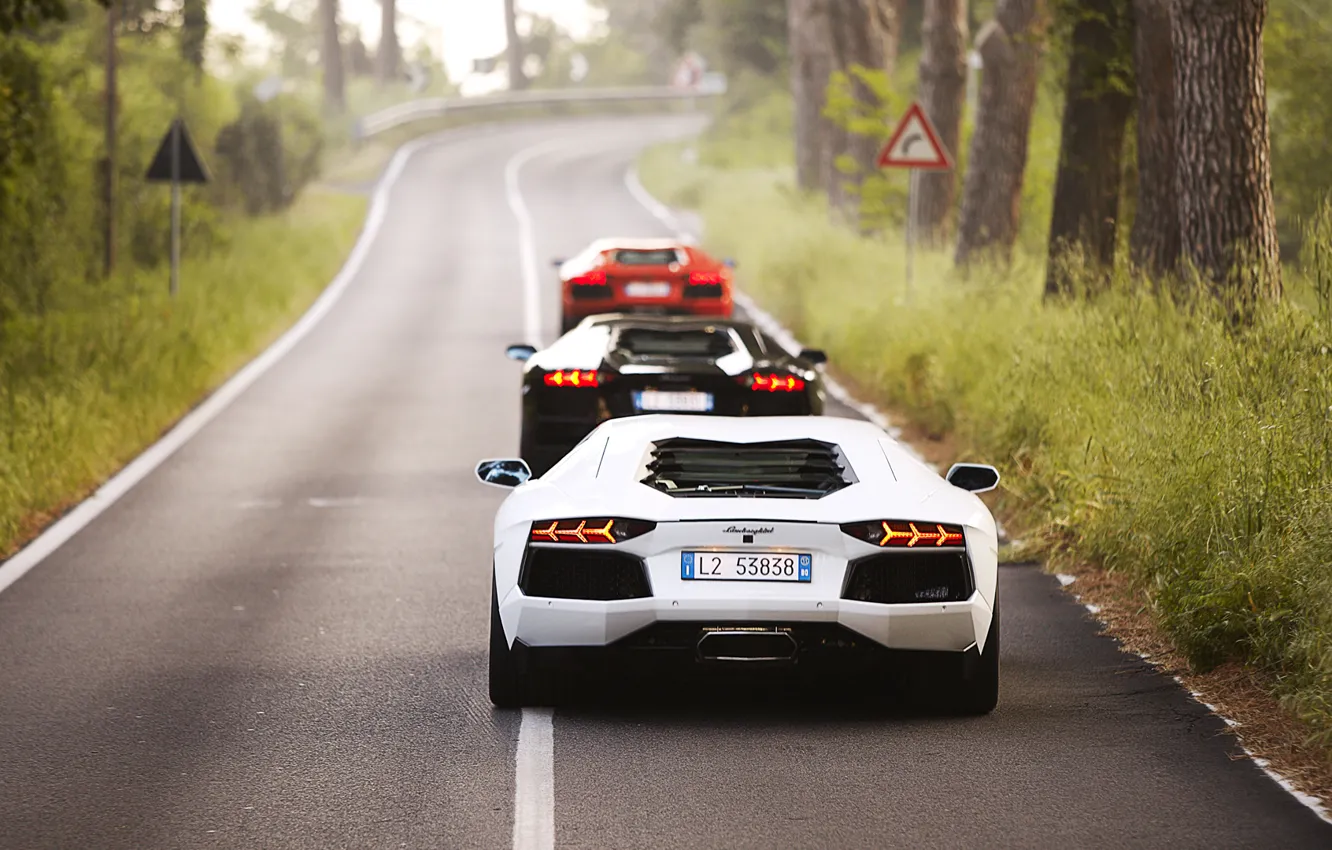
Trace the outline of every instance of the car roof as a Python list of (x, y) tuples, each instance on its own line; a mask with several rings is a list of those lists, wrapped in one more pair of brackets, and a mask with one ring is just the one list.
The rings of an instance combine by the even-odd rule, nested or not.
[(610, 250), (645, 250), (686, 249), (690, 247), (684, 244), (678, 239), (663, 237), (609, 237), (596, 240), (591, 244), (590, 249), (598, 253)]
[(586, 327), (607, 327), (613, 329), (638, 328), (692, 330), (716, 327), (753, 329), (754, 325), (749, 321), (713, 316), (687, 316), (620, 313), (616, 314), (599, 314), (588, 317)]

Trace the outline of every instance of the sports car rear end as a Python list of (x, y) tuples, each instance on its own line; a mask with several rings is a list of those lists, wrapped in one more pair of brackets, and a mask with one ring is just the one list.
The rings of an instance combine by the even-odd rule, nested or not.
[(657, 240), (629, 240), (617, 242), (606, 240), (591, 257), (581, 257), (569, 262), (562, 273), (562, 330), (567, 331), (585, 316), (613, 312), (730, 317), (734, 310), (730, 269), (694, 247), (678, 245)]
[(737, 323), (708, 324), (690, 320), (665, 320), (625, 317), (608, 319), (605, 327), (576, 329), (556, 346), (579, 348), (579, 336), (597, 337), (587, 345), (588, 354), (568, 355), (554, 346), (528, 368), (524, 384), (522, 454), (539, 472), (546, 470), (601, 422), (608, 419), (655, 413), (682, 413), (727, 416), (819, 415), (824, 411), (821, 378), (812, 365), (782, 352), (774, 357), (756, 349), (759, 343), (747, 341)]
[[(959, 509), (958, 499), (882, 498), (884, 474), (893, 475), (878, 442), (850, 446), (806, 438), (745, 444), (679, 438), (654, 441), (642, 462), (641, 499), (608, 485), (603, 499), (581, 490), (541, 517), (498, 519), (496, 558), (497, 595), (496, 611), (513, 663), (530, 676), (627, 664), (630, 669), (664, 665), (679, 672), (778, 666), (798, 674), (859, 671), (858, 688), (884, 687), (913, 660), (941, 675), (961, 711), (989, 711), (994, 699), (953, 686), (983, 677), (997, 654), (994, 523), (986, 511)], [(626, 461), (598, 439), (568, 457), (554, 477), (594, 454), (603, 471)]]

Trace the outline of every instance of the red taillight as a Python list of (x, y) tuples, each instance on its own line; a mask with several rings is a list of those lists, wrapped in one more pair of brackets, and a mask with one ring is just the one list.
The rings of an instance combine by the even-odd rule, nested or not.
[(723, 283), (724, 279), (722, 273), (712, 272), (695, 272), (690, 274), (687, 282), (691, 285), (719, 285)]
[(607, 281), (606, 271), (601, 269), (588, 272), (582, 275), (577, 276), (571, 279), (570, 283), (576, 285), (605, 285)]
[(637, 537), (654, 529), (656, 523), (640, 520), (602, 517), (604, 518), (544, 520), (534, 522), (531, 527), (529, 537), (530, 542), (593, 544), (613, 544)]
[(749, 376), (749, 384), (751, 389), (755, 391), (776, 392), (789, 392), (800, 391), (805, 388), (805, 381), (797, 376), (772, 373), (762, 373), (756, 372)]
[(562, 387), (598, 387), (600, 377), (597, 371), (583, 370), (558, 370), (544, 374), (544, 382), (547, 386)]
[(866, 542), (880, 546), (897, 548), (958, 547), (964, 545), (963, 527), (956, 525), (915, 521), (894, 521), (882, 520), (841, 525), (843, 532)]

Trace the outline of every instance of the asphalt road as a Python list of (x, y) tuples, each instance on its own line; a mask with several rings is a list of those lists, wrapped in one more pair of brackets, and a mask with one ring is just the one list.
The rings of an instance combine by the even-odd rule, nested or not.
[[(658, 235), (665, 229), (624, 189), (624, 172), (639, 146), (689, 127), (678, 118), (577, 121), (458, 131), (408, 162), (367, 260), (343, 297), (313, 332), (187, 445), (54, 554), (0, 595), (0, 848), (354, 847), (511, 847), (519, 713), (491, 710), (485, 691), (491, 519), (503, 494), (472, 482), (474, 461), (517, 451), (519, 366), (503, 358), (504, 345), (525, 338), (523, 275), (504, 171), (524, 151), (518, 183), (531, 220), (543, 290), (539, 318), (547, 341), (556, 327), (548, 261), (603, 233)], [(875, 715), (832, 695), (790, 702), (778, 692), (714, 702), (708, 690), (680, 699), (556, 710), (553, 731), (553, 826), (556, 847), (746, 847), (1329, 847), (1332, 830), (1243, 758), (1222, 724), (1171, 682), (1117, 649), (1053, 580), (1031, 566), (1002, 568), (1004, 675), (1000, 708), (985, 719), (951, 720)]]

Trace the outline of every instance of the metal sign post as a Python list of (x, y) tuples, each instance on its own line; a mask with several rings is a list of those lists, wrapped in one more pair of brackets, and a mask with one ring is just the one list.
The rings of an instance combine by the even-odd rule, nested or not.
[(204, 183), (209, 181), (203, 163), (193, 145), (183, 121), (178, 118), (172, 123), (147, 171), (146, 179), (151, 182), (167, 182), (171, 183), (170, 262), (170, 294), (174, 297), (178, 293), (181, 239), (181, 182)]
[(905, 234), (905, 282), (906, 298), (910, 300), (913, 284), (914, 247), (916, 237), (918, 198), (918, 173), (917, 169), (910, 169), (908, 183), (908, 207)]
[(877, 163), (880, 168), (904, 168), (909, 170), (908, 203), (905, 237), (905, 290), (909, 298), (913, 286), (914, 264), (914, 250), (918, 227), (919, 189), (919, 170), (948, 170), (952, 168), (952, 162), (937, 133), (918, 103), (913, 103), (904, 115), (878, 157)]
[(171, 249), (170, 294), (175, 297), (179, 288), (180, 238), (180, 177), (181, 133), (172, 131), (171, 184)]

